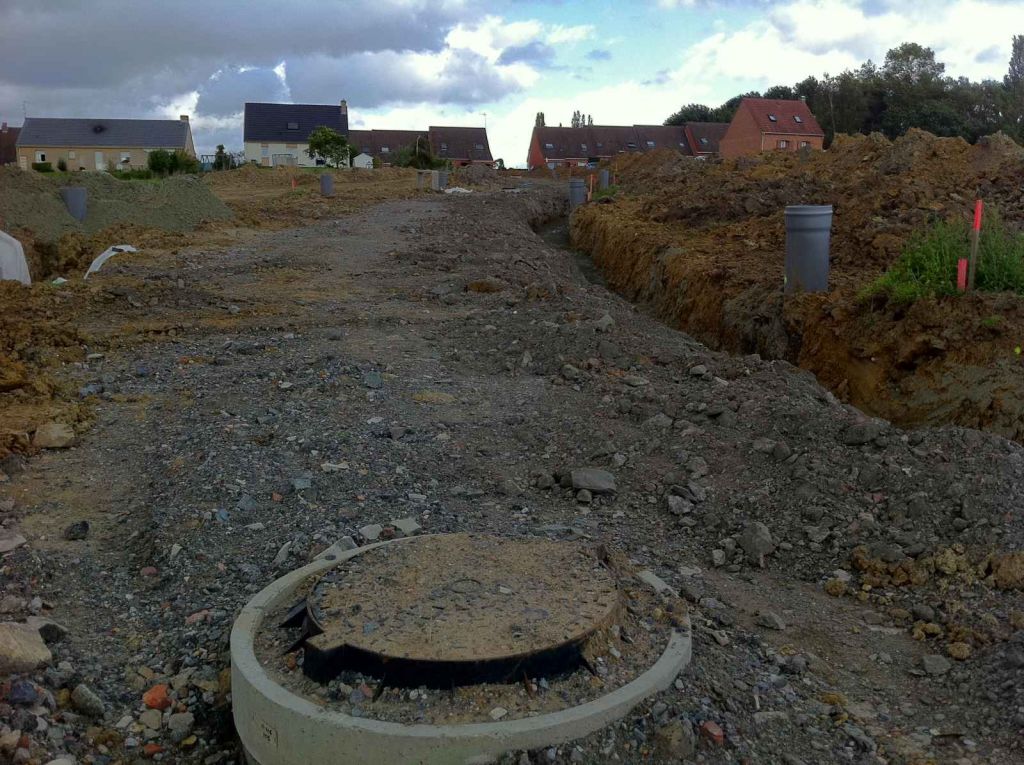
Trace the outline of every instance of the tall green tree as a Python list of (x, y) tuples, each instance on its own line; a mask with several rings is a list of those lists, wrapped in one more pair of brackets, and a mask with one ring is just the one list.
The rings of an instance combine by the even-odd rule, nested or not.
[(665, 125), (682, 125), (688, 122), (707, 122), (712, 121), (713, 109), (709, 106), (702, 104), (692, 103), (684, 106), (665, 120)]
[(535, 119), (535, 127), (545, 127), (545, 117), (544, 112), (537, 112)]
[(306, 153), (312, 160), (322, 159), (326, 164), (338, 167), (349, 161), (351, 153), (349, 144), (343, 135), (328, 126), (318, 126), (310, 133)]
[(1007, 132), (1014, 136), (1019, 141), (1024, 141), (1024, 34), (1013, 36), (1011, 55), (1007, 74), (1004, 78), (1003, 83), (1006, 102)]

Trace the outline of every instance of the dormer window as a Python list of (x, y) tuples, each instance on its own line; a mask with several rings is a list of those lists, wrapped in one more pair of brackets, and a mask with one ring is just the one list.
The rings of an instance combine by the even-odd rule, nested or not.
[(294, 121), (287, 123), (287, 129), (290, 130), (298, 130), (299, 126), (298, 122)]
[(709, 139), (706, 137), (701, 137), (699, 140), (702, 145), (706, 145), (709, 143)]
[(381, 153), (383, 154), (387, 154), (391, 151), (390, 150), (388, 146), (381, 146)]
[(547, 149), (554, 149), (554, 147), (552, 143), (545, 143), (544, 146)]
[(636, 149), (638, 145), (634, 142), (630, 142), (626, 144), (629, 149)]
[(768, 114), (768, 119), (772, 122), (777, 122), (777, 116), (773, 114)]
[(481, 144), (477, 143), (476, 145), (475, 143), (475, 149), (479, 151), (483, 151), (485, 149), (484, 148), (483, 144)]
[(582, 152), (587, 152), (588, 150), (588, 145), (585, 143), (581, 143), (580, 146)]
[(798, 115), (794, 115), (794, 121), (797, 123), (802, 123), (803, 121), (802, 117)]
[(440, 145), (440, 149), (441, 153), (447, 153), (448, 149), (448, 144), (446, 143), (441, 143)]
[(654, 148), (656, 144), (655, 145), (655, 141), (651, 140), (646, 141), (647, 148)]

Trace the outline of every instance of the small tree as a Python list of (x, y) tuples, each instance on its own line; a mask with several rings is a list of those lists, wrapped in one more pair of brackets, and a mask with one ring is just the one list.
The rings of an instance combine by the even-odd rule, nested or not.
[(495, 170), (506, 170), (505, 164), (503, 158), (498, 158), (495, 162)]
[(350, 153), (350, 148), (346, 138), (336, 131), (326, 126), (319, 126), (310, 133), (306, 153), (312, 159), (322, 159), (328, 164), (338, 167), (349, 161)]
[(160, 149), (149, 152), (147, 159), (147, 166), (154, 174), (165, 175), (171, 172), (171, 168), (172, 154), (165, 150)]
[(219, 144), (216, 148), (213, 165), (213, 170), (227, 170), (233, 167), (233, 157), (227, 153), (223, 144)]
[(544, 112), (537, 112), (535, 119), (535, 127), (545, 127), (545, 117)]

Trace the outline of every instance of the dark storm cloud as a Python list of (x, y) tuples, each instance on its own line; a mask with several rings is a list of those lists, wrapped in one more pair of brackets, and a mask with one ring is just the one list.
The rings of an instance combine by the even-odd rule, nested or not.
[(256, 101), (271, 102), (286, 100), (288, 96), (287, 89), (273, 70), (260, 68), (240, 71), (234, 69), (221, 72), (200, 87), (196, 111), (202, 115), (223, 116), (235, 114), (241, 111), (246, 101)]
[(453, 50), (440, 72), (425, 71), (421, 63), (414, 58), (394, 52), (364, 53), (338, 59), (321, 56), (299, 59), (288, 63), (287, 77), (293, 100), (297, 102), (331, 103), (343, 98), (366, 109), (392, 103), (430, 102), (472, 104), (494, 100), (519, 90), (519, 85), (514, 80), (503, 78), (482, 56), (467, 50)]
[(555, 50), (551, 46), (539, 41), (533, 41), (523, 45), (506, 48), (496, 62), (500, 65), (506, 65), (516, 63), (526, 63), (542, 67), (549, 66), (555, 59)]
[[(326, 60), (340, 62), (375, 55), (374, 83), (387, 87), (388, 73), (380, 67), (394, 64), (405, 77), (401, 52), (440, 52), (448, 31), (458, 23), (473, 23), (487, 11), (481, 4), (465, 0), (180, 0), (160, 3), (116, 0), (0, 0), (0, 117), (20, 118), (23, 102), (28, 102), (28, 114), (60, 116), (91, 114), (111, 116), (150, 116), (175, 97), (198, 89), (202, 108), (213, 114), (230, 114), (232, 100), (239, 104), (247, 98), (276, 98), (282, 95), (269, 70), (281, 62)], [(475, 88), (461, 80), (460, 72), (481, 74), (492, 84), (496, 75), (473, 61), (461, 61), (446, 76), (446, 82), (426, 89), (456, 99), (467, 93), (469, 102), (479, 98)], [(239, 67), (256, 67), (255, 74), (238, 72)], [(330, 93), (332, 100), (349, 77)]]

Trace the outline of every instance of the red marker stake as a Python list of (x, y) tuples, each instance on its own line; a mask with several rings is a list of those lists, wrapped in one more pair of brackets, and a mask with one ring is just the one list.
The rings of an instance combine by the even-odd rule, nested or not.
[(968, 277), (967, 281), (969, 290), (973, 290), (975, 285), (975, 277), (979, 255), (980, 232), (981, 228), (983, 213), (983, 203), (981, 199), (976, 200), (973, 226), (971, 236), (971, 246)]
[(958, 259), (957, 278), (957, 289), (961, 292), (965, 292), (967, 288), (968, 268), (968, 260), (964, 258)]

